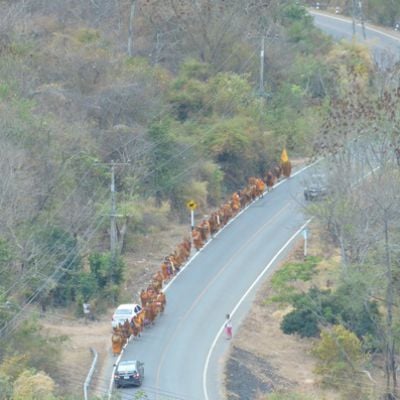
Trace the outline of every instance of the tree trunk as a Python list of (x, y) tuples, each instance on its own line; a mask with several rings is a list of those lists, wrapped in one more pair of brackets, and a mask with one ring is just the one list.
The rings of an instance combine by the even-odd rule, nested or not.
[(385, 349), (385, 362), (386, 384), (386, 393), (385, 398), (388, 400), (393, 400), (397, 398), (397, 382), (396, 371), (395, 348), (393, 329), (393, 275), (392, 270), (390, 249), (388, 220), (386, 210), (384, 213), (384, 224), (385, 246), (385, 252), (386, 274), (387, 281), (386, 298), (386, 310), (387, 314), (386, 319), (386, 327), (387, 331)]

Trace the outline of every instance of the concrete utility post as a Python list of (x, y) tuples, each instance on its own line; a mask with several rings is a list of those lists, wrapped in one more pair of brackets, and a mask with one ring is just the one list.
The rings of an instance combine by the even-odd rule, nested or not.
[(116, 257), (117, 241), (117, 235), (116, 216), (117, 218), (116, 211), (116, 203), (115, 180), (115, 165), (114, 161), (111, 161), (111, 211), (110, 216), (111, 220), (110, 233), (110, 249), (113, 260), (115, 261)]
[(361, 0), (359, 2), (360, 20), (362, 29), (363, 39), (366, 40), (366, 34), (365, 25), (363, 9), (363, 5)]
[(130, 13), (129, 23), (128, 34), (128, 55), (131, 57), (133, 54), (133, 27), (135, 12), (136, 0), (131, 0)]
[(115, 261), (117, 254), (118, 243), (117, 224), (117, 218), (118, 216), (116, 208), (116, 201), (115, 178), (115, 166), (125, 166), (131, 164), (128, 162), (115, 162), (112, 160), (108, 163), (97, 163), (100, 164), (107, 165), (111, 167), (111, 182), (110, 186), (111, 194), (111, 199), (110, 222), (110, 252), (113, 259)]
[(356, 18), (355, 14), (356, 10), (356, 0), (352, 0), (352, 24), (353, 38), (355, 37), (356, 33)]
[(265, 49), (265, 38), (264, 33), (261, 38), (261, 42), (260, 61), (260, 87), (259, 87), (261, 95), (263, 92), (264, 94), (264, 69)]

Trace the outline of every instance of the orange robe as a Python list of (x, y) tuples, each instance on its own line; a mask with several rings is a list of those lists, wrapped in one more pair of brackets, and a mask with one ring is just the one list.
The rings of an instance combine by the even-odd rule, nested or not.
[(164, 281), (165, 281), (169, 280), (169, 276), (168, 267), (166, 263), (164, 261), (161, 265), (161, 270)]
[(111, 341), (112, 339), (112, 352), (114, 356), (120, 354), (122, 349), (122, 339), (120, 335), (114, 333), (112, 336)]
[(195, 228), (192, 232), (194, 247), (195, 245), (196, 250), (200, 250), (203, 246), (204, 245), (203, 241), (201, 237), (201, 233)]
[(141, 304), (143, 308), (145, 307), (148, 301), (148, 295), (146, 291), (142, 290), (140, 294)]

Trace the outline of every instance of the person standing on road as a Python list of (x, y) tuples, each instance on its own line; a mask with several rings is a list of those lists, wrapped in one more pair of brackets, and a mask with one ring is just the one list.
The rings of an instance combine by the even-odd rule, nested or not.
[(228, 340), (232, 339), (232, 326), (230, 314), (226, 314), (225, 330), (226, 334)]

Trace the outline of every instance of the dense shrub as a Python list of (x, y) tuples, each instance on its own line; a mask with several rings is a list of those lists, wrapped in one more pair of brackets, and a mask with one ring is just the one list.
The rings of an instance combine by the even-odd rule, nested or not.
[(297, 333), (304, 337), (318, 336), (320, 330), (319, 325), (327, 326), (331, 324), (341, 324), (347, 329), (353, 332), (361, 339), (366, 335), (370, 335), (374, 336), (376, 334), (380, 316), (377, 303), (354, 295), (354, 291), (351, 291), (349, 287), (342, 285), (334, 292), (312, 288), (306, 293), (298, 294), (293, 296), (292, 303), (295, 309), (284, 317), (281, 326), (282, 331), (287, 334)]
[(319, 335), (320, 331), (318, 324), (318, 319), (316, 315), (311, 312), (313, 311), (304, 309), (302, 310), (295, 310), (286, 315), (283, 320), (281, 324), (281, 329), (285, 334), (289, 334), (298, 333), (302, 337), (315, 337)]

